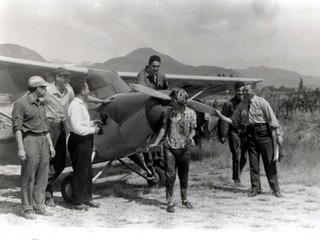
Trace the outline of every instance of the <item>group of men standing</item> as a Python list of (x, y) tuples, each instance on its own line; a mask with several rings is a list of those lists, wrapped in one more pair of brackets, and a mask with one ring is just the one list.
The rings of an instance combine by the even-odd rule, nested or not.
[[(54, 215), (45, 209), (45, 205), (54, 207), (55, 203), (53, 199), (52, 183), (61, 173), (64, 169), (66, 164), (66, 142), (67, 130), (70, 134), (68, 146), (72, 162), (73, 170), (72, 191), (73, 189), (73, 208), (80, 210), (92, 207), (98, 207), (98, 204), (92, 201), (92, 177), (91, 158), (93, 146), (93, 134), (98, 132), (99, 128), (95, 122), (90, 121), (89, 114), (84, 102), (88, 98), (89, 90), (85, 78), (78, 79), (72, 87), (69, 84), (71, 72), (64, 68), (57, 68), (54, 72), (54, 82), (50, 83), (46, 82), (42, 76), (32, 76), (28, 81), (28, 94), (18, 100), (14, 105), (12, 114), (13, 124), (13, 132), (16, 138), (18, 145), (18, 156), (21, 161), (21, 196), (24, 216), (28, 219), (34, 219), (36, 214), (47, 216)], [(91, 97), (91, 101), (99, 103), (104, 103), (102, 100)], [(50, 150), (50, 157), (48, 149)]]
[[(54, 82), (49, 84), (40, 76), (33, 76), (28, 81), (29, 93), (15, 103), (12, 114), (13, 122), (13, 129), (18, 145), (18, 156), (22, 161), (21, 174), (21, 182), (22, 204), (25, 218), (34, 219), (36, 214), (48, 216), (53, 214), (45, 210), (45, 205), (55, 207), (53, 198), (52, 183), (64, 170), (66, 162), (66, 138), (69, 134), (68, 148), (72, 162), (73, 172), (72, 184), (73, 208), (79, 210), (86, 210), (90, 207), (99, 207), (99, 204), (92, 201), (92, 170), (91, 159), (93, 148), (93, 137), (99, 130), (97, 122), (91, 121), (85, 102), (107, 103), (109, 100), (102, 100), (89, 96), (89, 90), (85, 77), (79, 79), (71, 86), (69, 85), (70, 73), (66, 68), (59, 68), (54, 71)], [(248, 150), (249, 158), (252, 190), (249, 194), (252, 198), (261, 192), (259, 169), (259, 159), (261, 154), (270, 187), (276, 197), (281, 197), (277, 174), (276, 164), (273, 160), (273, 149), (271, 131), (276, 131), (278, 144), (282, 145), (282, 138), (279, 128), (279, 124), (269, 103), (264, 99), (256, 96), (251, 84), (237, 83), (235, 87), (235, 96), (223, 107), (222, 111), (215, 111), (220, 120), (219, 127), (219, 139), (223, 144), (228, 137), (233, 163), (233, 179), (236, 185), (241, 185), (240, 174), (246, 162), (245, 154)], [(173, 89), (170, 94), (172, 108), (167, 113), (163, 121), (162, 127), (156, 140), (149, 148), (157, 147), (163, 139), (163, 150), (165, 162), (167, 211), (171, 213), (175, 212), (173, 201), (174, 184), (177, 172), (180, 182), (182, 205), (189, 209), (194, 208), (187, 198), (189, 164), (191, 157), (190, 148), (194, 143), (193, 139), (197, 125), (196, 113), (187, 107), (188, 94), (182, 89)], [(148, 64), (137, 76), (137, 83), (158, 90), (170, 89), (165, 75), (159, 72), (161, 61), (160, 56), (154, 55), (149, 58)], [(151, 155), (145, 154), (145, 158)]]

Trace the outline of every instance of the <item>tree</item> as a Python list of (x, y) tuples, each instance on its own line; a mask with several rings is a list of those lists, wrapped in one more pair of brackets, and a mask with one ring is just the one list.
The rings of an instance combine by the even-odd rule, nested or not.
[(304, 92), (305, 89), (304, 88), (303, 80), (301, 77), (300, 80), (298, 88), (298, 92)]

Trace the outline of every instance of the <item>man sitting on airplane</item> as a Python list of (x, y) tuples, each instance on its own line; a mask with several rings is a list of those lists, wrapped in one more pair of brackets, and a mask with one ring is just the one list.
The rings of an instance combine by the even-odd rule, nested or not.
[[(157, 55), (154, 55), (150, 56), (148, 64), (143, 70), (139, 72), (136, 79), (136, 83), (140, 84), (141, 85), (149, 87), (156, 90), (165, 90), (169, 88), (169, 85), (165, 75), (163, 74), (159, 71), (161, 63), (161, 58)], [(160, 159), (164, 157), (163, 156), (162, 151), (163, 151), (162, 146), (160, 146), (160, 150), (156, 152), (152, 153), (143, 153), (144, 159), (146, 164), (148, 168), (154, 172), (153, 169), (153, 158), (155, 158), (156, 157)], [(149, 101), (152, 101), (158, 103), (159, 100), (152, 99)]]
[(169, 88), (169, 85), (165, 75), (160, 72), (159, 71), (161, 63), (161, 59), (160, 57), (156, 55), (152, 55), (149, 59), (148, 65), (141, 71), (138, 73), (136, 81), (138, 84), (146, 86), (156, 90), (164, 90)]

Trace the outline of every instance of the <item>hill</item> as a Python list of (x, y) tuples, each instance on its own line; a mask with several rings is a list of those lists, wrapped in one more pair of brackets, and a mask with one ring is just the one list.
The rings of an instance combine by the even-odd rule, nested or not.
[(219, 67), (211, 66), (194, 66), (188, 65), (181, 63), (169, 56), (158, 52), (153, 49), (149, 48), (139, 48), (130, 53), (123, 57), (119, 57), (110, 59), (103, 63), (96, 63), (92, 65), (92, 67), (102, 69), (107, 69), (117, 71), (123, 71), (138, 72), (142, 70), (144, 66), (148, 63), (148, 60), (151, 55), (159, 55), (162, 61), (161, 66), (161, 71), (168, 74), (182, 74), (191, 75), (212, 76), (216, 76), (219, 74), (225, 74), (225, 76), (230, 76), (230, 74), (235, 77), (244, 77), (244, 75), (232, 69), (227, 69)]
[(252, 67), (245, 69), (241, 70), (239, 69), (235, 70), (249, 77), (257, 77), (262, 78), (265, 80), (261, 84), (265, 86), (268, 85), (268, 86), (272, 85), (276, 87), (284, 86), (289, 87), (293, 87), (297, 88), (299, 84), (300, 78), (302, 78), (305, 86), (312, 88), (320, 87), (320, 78), (318, 77), (303, 75), (296, 72), (284, 70), (282, 69), (273, 68), (269, 68), (263, 66), (259, 67)]
[(22, 59), (38, 61), (42, 62), (46, 62), (46, 61), (41, 55), (34, 51), (28, 48), (24, 47), (14, 44), (0, 44), (0, 55), (3, 56), (18, 58)]

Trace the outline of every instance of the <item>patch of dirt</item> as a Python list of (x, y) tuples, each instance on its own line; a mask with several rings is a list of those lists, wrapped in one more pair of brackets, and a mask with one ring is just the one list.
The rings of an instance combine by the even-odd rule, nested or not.
[[(53, 217), (38, 216), (36, 220), (27, 220), (21, 216), (20, 187), (20, 165), (0, 165), (0, 223), (1, 229), (6, 229), (10, 232), (7, 239), (21, 239), (19, 238), (9, 238), (16, 229), (44, 229), (59, 229), (63, 231), (70, 228), (85, 229), (95, 232), (117, 228), (149, 230), (167, 229), (184, 230), (247, 231), (251, 232), (268, 231), (276, 232), (289, 231), (320, 231), (320, 187), (286, 183), (282, 184), (282, 175), (279, 180), (284, 197), (279, 199), (271, 195), (265, 175), (261, 175), (263, 193), (253, 198), (248, 198), (247, 193), (250, 188), (250, 177), (247, 165), (241, 178), (243, 186), (234, 188), (231, 178), (231, 168), (215, 169), (207, 169), (203, 162), (197, 161), (191, 163), (189, 186), (189, 200), (194, 204), (194, 210), (188, 210), (181, 205), (178, 178), (175, 187), (175, 198), (176, 212), (172, 214), (166, 212), (165, 188), (149, 188), (145, 180), (134, 173), (118, 166), (112, 167), (102, 174), (100, 178), (94, 183), (94, 200), (101, 204), (99, 209), (89, 209), (89, 211), (77, 211), (72, 209), (63, 199), (59, 190), (62, 179), (70, 172), (70, 167), (66, 170), (54, 185), (55, 189), (55, 200), (58, 205), (54, 208), (47, 208), (50, 212), (55, 213)], [(101, 165), (93, 169), (95, 173), (102, 169)], [(40, 237), (34, 239), (44, 239)]]

